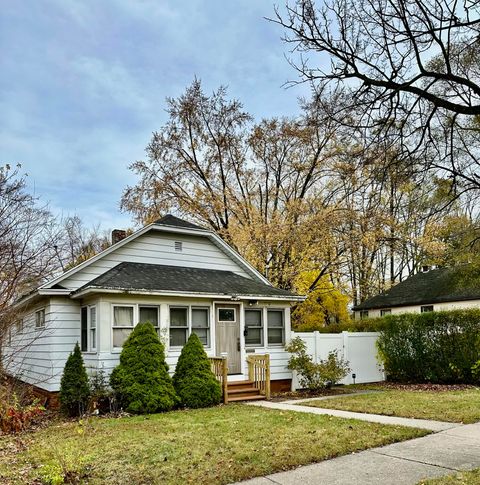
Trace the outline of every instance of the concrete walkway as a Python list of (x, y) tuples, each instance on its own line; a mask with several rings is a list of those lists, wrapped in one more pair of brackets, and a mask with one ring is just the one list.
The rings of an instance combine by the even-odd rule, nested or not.
[(323, 415), (329, 415), (342, 418), (353, 419), (384, 424), (406, 426), (419, 428), (437, 432), (459, 427), (462, 425), (455, 423), (451, 423), (429, 420), (406, 418), (354, 412), (338, 410), (318, 408), (309, 406), (303, 406), (300, 404), (292, 404), (293, 402), (297, 403), (305, 401), (311, 401), (314, 399), (304, 399), (306, 400), (287, 401), (281, 402), (263, 401), (259, 401), (248, 403), (248, 405), (258, 406), (273, 409)]
[(428, 436), (352, 454), (310, 465), (300, 467), (296, 469), (242, 482), (245, 485), (270, 485), (274, 484), (291, 485), (297, 484), (308, 485), (413, 485), (424, 479), (437, 477), (480, 467), (480, 423), (469, 425), (462, 425)]
[(424, 479), (437, 477), (480, 467), (480, 423), (465, 425), (436, 421), (369, 414), (311, 407), (298, 404), (306, 401), (326, 399), (316, 398), (281, 402), (261, 401), (248, 404), (273, 409), (350, 418), (385, 424), (407, 426), (430, 430), (436, 433), (431, 435), (394, 444), (367, 450), (287, 471), (245, 481), (243, 485), (270, 485), (274, 484), (289, 485), (299, 484), (306, 485), (413, 485)]

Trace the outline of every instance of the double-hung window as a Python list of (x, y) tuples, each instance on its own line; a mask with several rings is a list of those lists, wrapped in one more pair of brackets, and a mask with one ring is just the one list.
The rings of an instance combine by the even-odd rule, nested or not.
[(45, 326), (45, 309), (41, 309), (35, 312), (35, 328), (37, 329), (44, 328)]
[(434, 306), (432, 305), (423, 305), (425, 306), (421, 306), (421, 313), (433, 312), (434, 310)]
[(81, 351), (84, 352), (92, 351), (92, 352), (96, 351), (97, 347), (97, 317), (96, 306), (86, 306), (81, 308)]
[(145, 306), (141, 305), (139, 308), (139, 323), (144, 323), (148, 322), (152, 324), (159, 335), (159, 306)]
[(245, 309), (245, 344), (248, 346), (263, 346), (263, 326), (262, 309)]
[(210, 344), (210, 313), (208, 307), (170, 306), (170, 347), (182, 347), (186, 342), (189, 336), (193, 332), (198, 336), (203, 345), (208, 347)]
[(134, 305), (115, 305), (113, 308), (113, 326), (112, 330), (113, 334), (113, 348), (121, 348), (133, 329), (134, 325)]
[(392, 310), (390, 309), (381, 309), (380, 312), (380, 314), (382, 317), (388, 315), (392, 313)]
[(192, 307), (191, 312), (191, 332), (196, 333), (203, 345), (208, 347), (210, 343), (210, 328), (209, 307)]
[(268, 309), (267, 312), (267, 336), (269, 345), (280, 345), (284, 343), (284, 334), (285, 336), (284, 327), (284, 310), (272, 310)]
[(179, 347), (183, 346), (186, 342), (188, 337), (188, 330), (189, 326), (188, 317), (188, 307), (170, 307), (170, 346), (175, 347)]

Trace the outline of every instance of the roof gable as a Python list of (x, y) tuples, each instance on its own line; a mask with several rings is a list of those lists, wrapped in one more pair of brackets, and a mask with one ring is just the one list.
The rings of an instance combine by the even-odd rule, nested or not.
[(429, 304), (444, 302), (480, 299), (480, 283), (476, 278), (472, 279), (464, 276), (466, 271), (466, 267), (456, 267), (452, 268), (440, 268), (416, 274), (399, 283), (388, 290), (367, 300), (354, 308), (354, 310), (360, 310), (377, 309), (401, 306)]
[[(154, 245), (146, 246), (142, 240), (149, 235), (169, 235), (174, 238), (196, 238), (210, 245), (210, 249), (198, 246), (198, 254), (190, 254), (190, 261), (193, 267), (215, 268), (228, 270), (264, 283), (270, 285), (267, 279), (243, 258), (215, 233), (170, 215), (161, 218), (159, 223), (153, 223), (141, 229), (79, 265), (49, 281), (39, 288), (48, 289), (60, 284), (74, 290), (104, 273), (121, 262), (134, 262), (160, 264), (170, 264), (164, 259), (169, 257), (167, 253), (155, 259), (153, 255), (157, 250)], [(185, 257), (183, 264), (179, 258), (175, 258), (175, 252), (171, 251), (170, 255), (174, 259), (173, 264), (183, 266), (188, 265), (188, 261)], [(125, 254), (130, 251), (131, 255)]]

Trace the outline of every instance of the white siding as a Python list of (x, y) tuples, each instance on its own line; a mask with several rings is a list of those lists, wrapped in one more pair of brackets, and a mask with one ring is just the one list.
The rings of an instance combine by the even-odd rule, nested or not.
[[(417, 313), (421, 313), (421, 307), (424, 306), (433, 305), (435, 311), (444, 311), (465, 309), (472, 308), (480, 308), (480, 300), (470, 300), (468, 301), (459, 301), (436, 303), (425, 303), (421, 305), (413, 305), (397, 307), (385, 307), (391, 309), (392, 314)], [(373, 310), (369, 310), (368, 318), (380, 317), (381, 309), (375, 309)], [(356, 311), (355, 314), (355, 319), (360, 319), (360, 312)]]
[[(97, 317), (97, 352), (83, 352), (84, 361), (89, 372), (97, 368), (103, 369), (108, 376), (111, 371), (119, 362), (120, 351), (112, 348), (112, 308), (115, 304), (132, 305), (136, 308), (140, 305), (158, 305), (160, 309), (160, 328), (169, 330), (169, 305), (210, 306), (210, 336), (211, 346), (206, 351), (208, 356), (215, 356), (215, 328), (213, 306), (215, 301), (207, 299), (165, 298), (141, 296), (132, 296), (111, 294), (97, 299), (91, 298), (82, 302), (63, 297), (52, 297), (46, 304), (38, 305), (28, 313), (25, 319), (25, 332), (19, 336), (13, 336), (12, 347), (23, 341), (23, 349), (15, 353), (15, 359), (8, 361), (9, 371), (20, 379), (49, 391), (59, 391), (61, 376), (67, 359), (76, 343), (80, 341), (80, 330), (81, 306), (86, 305), (96, 305)], [(242, 372), (245, 379), (248, 373), (246, 358), (249, 352), (271, 355), (271, 380), (290, 379), (292, 374), (286, 367), (289, 355), (279, 346), (264, 346), (245, 349), (243, 330), (244, 322), (243, 309), (246, 305), (242, 302), (238, 302), (241, 307), (240, 330), (242, 354)], [(256, 307), (263, 308), (265, 313), (268, 308), (285, 309), (285, 339), (290, 340), (290, 307), (284, 302), (259, 302)], [(40, 331), (34, 329), (34, 312), (40, 308), (46, 308), (46, 328)], [(181, 349), (167, 349), (166, 360), (173, 374)], [(243, 379), (239, 375), (234, 380)], [(264, 329), (266, 338), (266, 322)]]
[[(12, 336), (12, 345), (5, 347), (4, 352), (3, 363), (7, 373), (31, 384), (37, 385), (45, 389), (50, 390), (52, 384), (52, 377), (53, 373), (51, 356), (52, 328), (51, 324), (52, 314), (52, 310), (48, 300), (36, 305), (23, 315), (23, 331), (17, 334), (15, 325), (11, 330)], [(41, 309), (45, 309), (45, 327), (40, 329), (35, 328), (35, 312)]]
[[(100, 259), (62, 281), (60, 284), (70, 289), (77, 289), (122, 262), (131, 262), (179, 266), (230, 271), (245, 277), (251, 277), (248, 273), (228, 256), (210, 240), (206, 237), (177, 234), (170, 234), (158, 231), (150, 231), (106, 255)], [(175, 241), (182, 241), (182, 251), (175, 251)]]

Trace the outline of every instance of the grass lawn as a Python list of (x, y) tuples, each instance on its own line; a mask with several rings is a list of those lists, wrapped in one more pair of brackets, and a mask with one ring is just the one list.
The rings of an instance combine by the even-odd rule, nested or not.
[(480, 484), (480, 468), (472, 471), (466, 472), (459, 472), (459, 473), (435, 479), (428, 480), (420, 482), (420, 485), (476, 485)]
[(467, 390), (438, 392), (432, 391), (419, 391), (389, 390), (356, 396), (331, 398), (327, 400), (306, 402), (301, 404), (317, 407), (395, 416), (437, 420), (442, 421), (470, 423), (480, 421), (480, 388), (472, 388)]
[(16, 437), (0, 437), (0, 483), (37, 483), (35, 479), (58, 475), (61, 466), (73, 476), (83, 476), (91, 484), (181, 484), (185, 483), (222, 484), (279, 471), (372, 447), (425, 435), (426, 431), (301, 413), (284, 412), (243, 405), (230, 405), (210, 409), (169, 412), (165, 414), (124, 418), (91, 418), (82, 425), (74, 422), (53, 424), (46, 428)]

